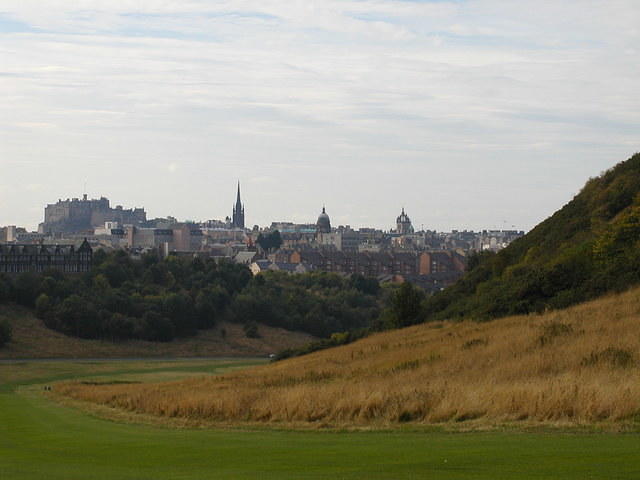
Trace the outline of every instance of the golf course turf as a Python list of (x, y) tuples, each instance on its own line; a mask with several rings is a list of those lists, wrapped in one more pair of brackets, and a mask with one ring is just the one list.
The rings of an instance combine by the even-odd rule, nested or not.
[(151, 374), (159, 378), (169, 378), (191, 373), (212, 373), (236, 365), (247, 365), (252, 361), (232, 360), (185, 360), (173, 362), (134, 361), (52, 362), (0, 364), (0, 479), (202, 479), (206, 478), (225, 479), (311, 479), (322, 478), (345, 479), (414, 479), (625, 479), (640, 478), (640, 434), (627, 434), (550, 432), (542, 433), (497, 432), (483, 433), (446, 433), (429, 431), (353, 432), (320, 431), (176, 429), (134, 424), (124, 424), (97, 418), (75, 409), (59, 405), (41, 394), (42, 384), (67, 378), (131, 379)]

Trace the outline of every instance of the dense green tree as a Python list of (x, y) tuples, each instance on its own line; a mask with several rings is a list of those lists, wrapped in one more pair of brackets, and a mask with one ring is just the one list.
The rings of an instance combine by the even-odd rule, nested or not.
[(0, 319), (0, 347), (3, 347), (7, 343), (11, 341), (12, 337), (12, 328), (9, 322), (5, 319)]
[(197, 329), (197, 319), (196, 312), (193, 300), (185, 292), (169, 293), (163, 300), (162, 311), (164, 316), (170, 320), (173, 324), (177, 335), (193, 335)]
[(218, 312), (215, 299), (208, 291), (201, 291), (196, 295), (195, 307), (197, 322), (197, 327), (201, 329), (211, 328), (215, 325)]
[(74, 294), (63, 300), (62, 303), (55, 308), (55, 323), (58, 329), (67, 334), (77, 336), (83, 338), (95, 338), (99, 337), (100, 329), (98, 313), (93, 303), (84, 297)]
[[(333, 333), (370, 326), (379, 313), (380, 307), (379, 299), (354, 287), (351, 279), (323, 272), (300, 275), (289, 275), (283, 272), (266, 272), (255, 277), (243, 291), (234, 298), (230, 305), (229, 318), (233, 321), (244, 323), (251, 321), (293, 330), (302, 330), (317, 336), (328, 337)], [(375, 290), (366, 279), (359, 281), (356, 277), (355, 282), (366, 289)]]
[(365, 294), (369, 295), (374, 296), (378, 295), (380, 288), (380, 284), (376, 279), (358, 274), (353, 274), (350, 278), (350, 286), (356, 289)]
[(256, 241), (264, 251), (271, 251), (278, 250), (282, 244), (282, 240), (280, 232), (276, 230), (268, 234), (264, 234), (260, 233)]
[(396, 327), (403, 327), (417, 323), (422, 320), (421, 315), (422, 312), (421, 305), (425, 297), (424, 292), (409, 282), (403, 282), (394, 294), (391, 301), (391, 316), (393, 323)]
[(22, 273), (17, 276), (13, 282), (13, 287), (12, 298), (18, 303), (25, 306), (33, 307), (42, 287), (42, 277), (34, 273)]
[(357, 275), (348, 279), (332, 273), (318, 272), (301, 275), (289, 275), (283, 272), (268, 272), (253, 278), (247, 267), (232, 262), (209, 259), (187, 259), (171, 256), (162, 260), (156, 255), (146, 254), (136, 261), (123, 252), (101, 253), (95, 257), (92, 270), (85, 275), (65, 275), (55, 271), (11, 277), (0, 277), (0, 287), (5, 284), (6, 300), (35, 306), (36, 314), (49, 327), (67, 334), (87, 338), (102, 338), (114, 341), (130, 338), (167, 341), (176, 337), (195, 334), (198, 329), (211, 328), (223, 319), (245, 324), (263, 324), (307, 332), (317, 336), (328, 337), (333, 333), (368, 327), (379, 314), (382, 301), (377, 281)]
[(50, 297), (47, 294), (43, 293), (37, 297), (35, 304), (35, 312), (37, 317), (41, 319), (45, 319), (49, 315), (52, 313), (53, 303)]
[(281, 246), (283, 242), (281, 236), (280, 232), (278, 230), (274, 230), (276, 231), (272, 232), (270, 242), (272, 251), (273, 250), (278, 250)]
[(11, 282), (9, 278), (3, 274), (0, 274), (0, 303), (1, 303), (11, 300)]
[(108, 280), (110, 287), (117, 288), (122, 286), (131, 276), (125, 265), (123, 265), (115, 261), (109, 261), (99, 266), (99, 274)]
[(113, 341), (124, 339), (133, 338), (135, 337), (135, 323), (131, 318), (119, 313), (115, 313), (111, 314), (107, 311), (101, 311), (98, 316), (102, 317), (104, 312), (103, 328), (104, 336)]
[(142, 322), (144, 326), (144, 330), (141, 335), (144, 339), (164, 342), (172, 340), (176, 335), (176, 328), (173, 322), (168, 318), (156, 312), (151, 311), (145, 313), (142, 318)]

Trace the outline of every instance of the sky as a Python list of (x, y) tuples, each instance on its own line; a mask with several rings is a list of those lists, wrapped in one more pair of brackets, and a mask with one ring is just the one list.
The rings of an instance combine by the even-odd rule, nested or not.
[(183, 220), (222, 219), (230, 214), (240, 180), (247, 224), (266, 226), (273, 221), (314, 222), (324, 203), (334, 225), (390, 229), (403, 206), (417, 229), (530, 229), (572, 199), (586, 181), (640, 150), (640, 3), (636, 0), (521, 0), (358, 1), (182, 0), (0, 0), (0, 225), (20, 225), (34, 230), (43, 219), (45, 204), (70, 197), (108, 197), (114, 205), (145, 207), (149, 217), (174, 216)]

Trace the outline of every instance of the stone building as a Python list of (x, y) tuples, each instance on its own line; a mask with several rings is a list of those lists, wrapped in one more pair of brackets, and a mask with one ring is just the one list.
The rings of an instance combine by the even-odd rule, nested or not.
[(156, 248), (168, 243), (173, 248), (174, 236), (174, 231), (170, 228), (141, 228), (133, 226), (125, 228), (126, 236), (126, 246), (129, 248)]
[(466, 262), (465, 257), (456, 252), (448, 250), (449, 251), (429, 252), (424, 252), (419, 255), (419, 274), (424, 275), (429, 275), (438, 273), (457, 272), (464, 272), (466, 267)]
[(6, 273), (13, 274), (29, 272), (43, 272), (49, 270), (57, 270), (64, 273), (81, 273), (90, 271), (92, 259), (92, 249), (86, 238), (78, 248), (73, 245), (0, 244), (0, 273)]
[(194, 252), (202, 249), (204, 238), (202, 230), (193, 224), (181, 224), (173, 228), (173, 248), (177, 251), (189, 251)]
[(81, 200), (77, 198), (61, 200), (54, 204), (50, 204), (45, 207), (45, 215), (44, 222), (39, 225), (39, 233), (69, 233), (91, 231), (95, 228), (104, 226), (106, 222), (116, 222), (121, 225), (138, 225), (146, 222), (146, 214), (143, 208), (125, 209), (119, 205), (112, 209), (109, 200), (104, 197), (97, 199), (88, 199), (86, 193)]
[(205, 239), (204, 232), (195, 224), (180, 223), (174, 225), (170, 228), (150, 228), (126, 227), (126, 248), (144, 249), (159, 248), (170, 251), (185, 252), (192, 252), (201, 251), (205, 243)]
[(340, 251), (354, 252), (358, 250), (359, 234), (348, 226), (341, 226), (336, 229), (332, 229), (330, 219), (323, 205), (322, 213), (319, 216), (316, 223), (316, 230), (313, 242), (316, 246), (322, 249), (334, 249)]
[(355, 252), (332, 250), (297, 250), (290, 254), (289, 263), (303, 263), (311, 265), (318, 270), (339, 273), (349, 275), (355, 273), (371, 277), (377, 277), (389, 275), (418, 276), (447, 273), (456, 273), (461, 275), (465, 268), (465, 258), (458, 253), (449, 251), (443, 252), (396, 252), (392, 251), (376, 252)]

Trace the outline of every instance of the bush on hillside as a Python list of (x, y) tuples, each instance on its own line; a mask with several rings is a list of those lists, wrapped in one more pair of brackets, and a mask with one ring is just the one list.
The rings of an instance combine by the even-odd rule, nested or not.
[(258, 331), (258, 325), (254, 322), (249, 322), (251, 323), (246, 323), (243, 327), (244, 332), (246, 337), (249, 338), (260, 338), (260, 335)]
[(422, 303), (425, 298), (425, 292), (409, 282), (403, 282), (400, 286), (391, 293), (389, 305), (385, 312), (386, 328), (399, 328), (419, 323), (422, 319)]

